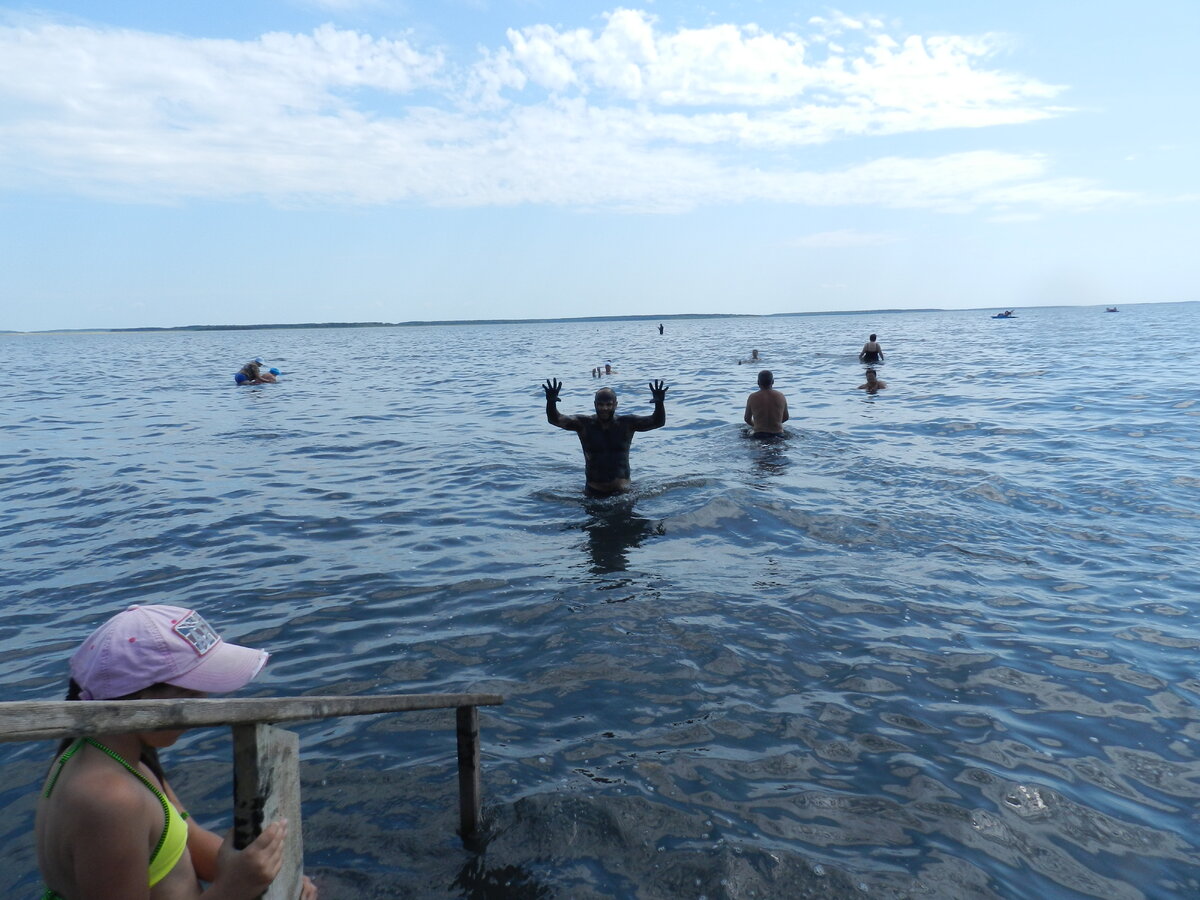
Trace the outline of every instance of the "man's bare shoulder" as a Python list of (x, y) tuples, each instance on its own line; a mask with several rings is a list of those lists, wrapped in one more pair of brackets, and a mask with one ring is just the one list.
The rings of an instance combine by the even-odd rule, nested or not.
[(577, 431), (581, 430), (585, 421), (591, 417), (583, 416), (569, 416), (560, 414), (555, 424), (560, 428), (572, 431)]

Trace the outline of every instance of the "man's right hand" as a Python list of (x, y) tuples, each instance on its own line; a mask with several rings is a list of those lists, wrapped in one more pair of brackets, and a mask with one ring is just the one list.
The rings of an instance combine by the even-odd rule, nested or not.
[(563, 383), (553, 378), (546, 381), (542, 386), (548, 403), (557, 403), (559, 400), (559, 393)]

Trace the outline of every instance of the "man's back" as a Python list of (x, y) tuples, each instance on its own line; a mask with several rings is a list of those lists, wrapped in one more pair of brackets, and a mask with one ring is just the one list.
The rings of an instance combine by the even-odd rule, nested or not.
[(786, 398), (781, 392), (769, 387), (763, 387), (748, 396), (744, 419), (755, 433), (768, 434), (783, 434), (783, 423), (787, 421), (789, 416)]

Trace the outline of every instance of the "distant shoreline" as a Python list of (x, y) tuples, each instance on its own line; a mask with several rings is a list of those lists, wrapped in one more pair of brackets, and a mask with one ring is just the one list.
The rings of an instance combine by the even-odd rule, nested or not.
[[(627, 321), (647, 321), (660, 322), (730, 318), (747, 319), (764, 319), (793, 317), (892, 315), (904, 313), (961, 312), (982, 312), (1000, 308), (989, 306), (949, 310), (942, 308), (894, 308), (753, 314), (721, 313), (693, 314), (590, 316), (580, 317), (475, 319), (469, 320), (417, 320), (401, 322), (354, 322), (286, 323), (242, 325), (225, 324), (219, 325), (152, 326), (117, 328), (68, 328), (31, 331), (0, 330), (0, 335), (26, 335), (72, 333), (131, 333), (275, 330), (350, 328), (399, 328), (470, 325), (585, 323)], [(1025, 310), (1090, 307), (1094, 304), (1076, 305), (1020, 307)], [(1121, 305), (1135, 306), (1146, 300)], [(1163, 301), (1187, 303), (1197, 301)], [(1098, 309), (1108, 304), (1095, 304)]]
[(349, 328), (397, 328), (466, 325), (573, 323), (624, 321), (647, 321), (662, 322), (688, 320), (732, 318), (772, 318), (802, 316), (875, 315), (916, 312), (920, 313), (945, 311), (937, 308), (921, 309), (883, 309), (852, 311), (831, 311), (780, 313), (756, 315), (728, 313), (649, 315), (624, 315), (579, 317), (409, 321), (392, 323), (386, 322), (367, 322), (347, 323), (343, 322), (234, 325), (149, 326), (118, 328), (70, 328), (33, 331), (16, 331), (0, 330), (0, 334), (123, 333), (219, 331)]

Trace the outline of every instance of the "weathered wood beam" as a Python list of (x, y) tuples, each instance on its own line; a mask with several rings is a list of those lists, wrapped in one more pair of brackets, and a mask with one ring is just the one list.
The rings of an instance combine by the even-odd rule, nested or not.
[(264, 826), (280, 818), (289, 820), (281, 870), (262, 896), (262, 900), (295, 900), (299, 897), (303, 878), (303, 844), (299, 768), (299, 738), (296, 733), (268, 725), (257, 724), (233, 726), (234, 788), (234, 841), (236, 849), (244, 849), (260, 834)]
[(166, 700), (92, 701), (21, 701), (0, 703), (0, 742), (15, 742), (69, 737), (83, 735), (260, 723), (273, 723), (418, 710), (502, 705), (504, 697), (494, 694), (394, 694), (370, 696), (321, 696)]

